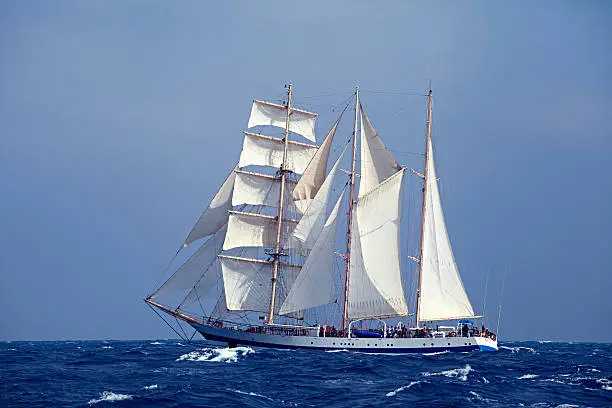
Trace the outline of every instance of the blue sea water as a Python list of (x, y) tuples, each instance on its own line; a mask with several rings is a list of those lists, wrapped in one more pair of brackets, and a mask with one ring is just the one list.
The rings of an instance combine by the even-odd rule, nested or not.
[(612, 344), (577, 344), (546, 342), (502, 343), (500, 352), (440, 353), (429, 355), (386, 355), (351, 352), (291, 351), (241, 347), (230, 349), (221, 344), (202, 342), (189, 344), (176, 340), (152, 341), (72, 341), (50, 342), (0, 342), (0, 407), (205, 407), (322, 407), (413, 406), (434, 407), (463, 406), (512, 407), (612, 407)]

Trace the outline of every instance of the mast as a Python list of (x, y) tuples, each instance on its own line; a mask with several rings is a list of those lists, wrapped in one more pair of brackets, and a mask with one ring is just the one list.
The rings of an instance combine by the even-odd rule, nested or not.
[(352, 160), (350, 183), (350, 189), (349, 202), (348, 217), (347, 240), (346, 268), (345, 275), (345, 295), (343, 311), (342, 328), (345, 329), (347, 324), (348, 316), (348, 302), (349, 288), (350, 266), (351, 245), (352, 241), (353, 215), (355, 178), (355, 174), (357, 147), (357, 134), (359, 105), (359, 88), (356, 86), (356, 98), (354, 124), (353, 137)]
[(429, 154), (431, 142), (432, 108), (433, 110), (432, 101), (432, 91), (430, 88), (428, 95), (428, 103), (427, 126), (426, 133), (425, 156), (424, 181), (422, 208), (421, 233), (420, 247), (419, 264), (418, 286), (417, 290), (416, 323), (418, 328), (420, 321), (420, 309), (421, 293), (423, 256), (424, 228), (424, 224), (425, 220), (428, 172)]
[(290, 117), (291, 110), (292, 90), (292, 84), (288, 84), (288, 90), (287, 111), (285, 128), (284, 145), (283, 158), (280, 171), (281, 175), (281, 179), (277, 225), (277, 230), (275, 248), (272, 283), (270, 307), (268, 318), (268, 324), (272, 324), (274, 317), (275, 298), (276, 294), (277, 280), (281, 254), (280, 242), (281, 240), (282, 225), (284, 198), (284, 194), (287, 170), (286, 169)]

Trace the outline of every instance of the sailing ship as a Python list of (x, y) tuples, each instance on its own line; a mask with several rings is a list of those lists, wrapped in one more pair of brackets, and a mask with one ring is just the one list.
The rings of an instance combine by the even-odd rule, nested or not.
[[(160, 310), (192, 327), (206, 339), (227, 343), (231, 348), (240, 345), (294, 349), (354, 350), (367, 352), (426, 353), (445, 351), (498, 350), (495, 334), (474, 324), (476, 315), (462, 282), (452, 250), (443, 215), (431, 139), (432, 117), (432, 91), (428, 93), (424, 169), (422, 173), (399, 165), (374, 128), (360, 102), (359, 88), (354, 92), (353, 134), (328, 171), (334, 136), (349, 102), (321, 143), (316, 145), (315, 124), (318, 114), (292, 106), (292, 88), (287, 86), (287, 100), (279, 104), (254, 99), (247, 128), (261, 131), (245, 131), (240, 159), (188, 235), (181, 249), (199, 241), (203, 242), (162, 285), (144, 300), (156, 311)], [(402, 206), (404, 181), (407, 176), (422, 180), (422, 198), (419, 257), (402, 255)], [(418, 284), (412, 314), (402, 266), (413, 261), (418, 269)], [(350, 170), (340, 169), (341, 160), (348, 150)], [(178, 306), (159, 300), (173, 293), (177, 300)]]

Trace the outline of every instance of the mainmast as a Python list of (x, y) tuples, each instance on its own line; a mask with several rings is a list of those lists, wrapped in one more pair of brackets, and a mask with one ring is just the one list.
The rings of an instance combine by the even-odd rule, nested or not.
[(281, 179), (277, 225), (277, 230), (275, 246), (273, 272), (270, 308), (268, 318), (268, 324), (273, 324), (277, 281), (279, 267), (281, 254), (281, 239), (284, 197), (284, 193), (286, 180), (287, 166), (287, 157), (289, 130), (292, 96), (292, 84), (288, 84), (288, 92), (287, 109), (284, 140), (284, 145), (283, 158), (280, 170)]
[(431, 141), (432, 110), (432, 91), (430, 88), (428, 95), (428, 111), (427, 118), (426, 139), (425, 150), (424, 181), (422, 208), (421, 232), (419, 265), (419, 270), (417, 294), (416, 317), (416, 325), (419, 326), (420, 320), (420, 308), (421, 296), (422, 274), (423, 256), (424, 228), (425, 219), (427, 190), (429, 156)]
[(348, 215), (347, 244), (346, 262), (345, 281), (345, 294), (343, 311), (342, 328), (345, 329), (347, 325), (348, 315), (348, 301), (349, 289), (350, 267), (351, 245), (352, 240), (353, 218), (354, 195), (355, 185), (355, 175), (357, 147), (357, 134), (359, 105), (359, 88), (356, 86), (356, 98), (353, 135), (352, 161), (350, 183), (350, 189)]

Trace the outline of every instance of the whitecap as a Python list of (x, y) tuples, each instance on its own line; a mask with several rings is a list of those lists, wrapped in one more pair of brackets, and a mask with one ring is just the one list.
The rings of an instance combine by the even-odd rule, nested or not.
[(346, 349), (337, 349), (333, 350), (326, 350), (325, 352), (331, 353), (344, 352), (348, 352), (348, 350)]
[(411, 388), (411, 387), (420, 383), (422, 382), (420, 381), (413, 381), (408, 384), (408, 385), (400, 387), (393, 391), (387, 393), (386, 396), (389, 397), (395, 396), (397, 393), (405, 390)]
[(594, 372), (602, 372), (598, 369), (594, 368), (590, 368), (589, 371)]
[(488, 380), (484, 377), (482, 377), (484, 383), (487, 384), (491, 381)]
[(560, 381), (556, 379), (544, 379), (539, 381), (544, 382), (552, 382), (560, 384), (566, 384), (562, 381)]
[(428, 353), (423, 353), (424, 356), (431, 356), (445, 354), (450, 353), (450, 351), (449, 350), (445, 350), (443, 351)]
[(604, 390), (608, 391), (612, 391), (612, 386), (607, 385), (603, 385), (601, 388)]
[(97, 399), (92, 399), (88, 401), (88, 405), (92, 405), (105, 401), (111, 402), (125, 400), (130, 400), (132, 399), (132, 395), (124, 394), (118, 394), (114, 393), (111, 391), (105, 391), (100, 394), (100, 397)]
[(150, 345), (162, 345), (165, 343), (155, 341), (155, 342), (150, 343)]
[(158, 387), (158, 385), (156, 384), (155, 384), (148, 386), (144, 386), (143, 389), (148, 390), (157, 389)]
[(578, 405), (568, 404), (559, 404), (561, 405), (557, 405), (556, 408), (576, 408), (580, 407)]
[(275, 400), (271, 398), (261, 394), (259, 394), (252, 392), (247, 392), (235, 389), (227, 389), (230, 391), (240, 394), (245, 395), (254, 396), (265, 399), (270, 401), (274, 401)]
[(468, 363), (464, 368), (460, 368), (444, 371), (437, 373), (430, 373), (428, 372), (420, 373), (424, 376), (437, 376), (442, 375), (451, 378), (457, 378), (462, 381), (467, 381), (467, 376), (472, 370), (471, 366)]
[(184, 361), (182, 360), (195, 361), (220, 362), (230, 363), (238, 361), (238, 357), (243, 357), (255, 351), (249, 347), (236, 347), (234, 348), (205, 348), (182, 355), (175, 361)]
[(538, 377), (538, 375), (532, 374), (526, 374), (516, 378), (520, 380), (527, 379), (533, 379)]
[(521, 350), (525, 350), (534, 353), (536, 353), (536, 350), (530, 347), (521, 346), (513, 347), (503, 346), (499, 346), (500, 349), (505, 349), (509, 350), (513, 353), (517, 353)]
[(549, 340), (542, 340), (538, 341), (539, 344), (543, 344), (552, 343), (555, 341)]
[(106, 349), (111, 349), (114, 347), (110, 346), (104, 346), (101, 348)]

